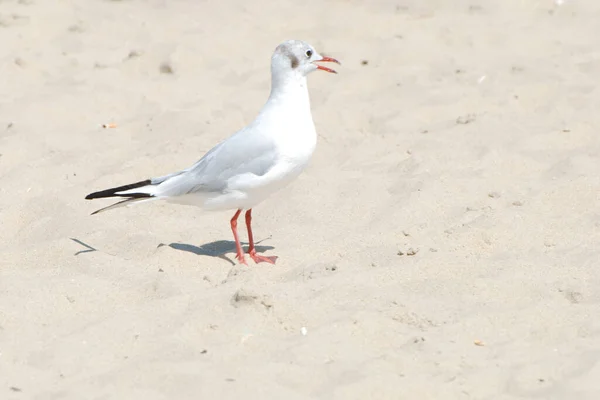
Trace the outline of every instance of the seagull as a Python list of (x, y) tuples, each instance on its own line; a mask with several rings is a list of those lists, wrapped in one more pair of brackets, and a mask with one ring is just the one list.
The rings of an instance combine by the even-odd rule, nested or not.
[(306, 76), (317, 70), (333, 73), (338, 72), (316, 62), (330, 62), (341, 64), (336, 59), (321, 55), (308, 43), (298, 40), (288, 40), (277, 46), (271, 58), (271, 90), (268, 99), (254, 120), (248, 125), (215, 146), (189, 168), (163, 176), (88, 194), (84, 199), (124, 198), (119, 202), (95, 211), (92, 215), (115, 208), (153, 200), (164, 200), (170, 203), (194, 206), (210, 211), (236, 210), (230, 221), (236, 248), (236, 259), (242, 264), (248, 265), (237, 232), (237, 219), (244, 210), (249, 243), (248, 255), (256, 263), (264, 262), (275, 264), (277, 257), (257, 254), (251, 226), (252, 209), (270, 195), (289, 184), (305, 169), (316, 147), (317, 136), (311, 112)]

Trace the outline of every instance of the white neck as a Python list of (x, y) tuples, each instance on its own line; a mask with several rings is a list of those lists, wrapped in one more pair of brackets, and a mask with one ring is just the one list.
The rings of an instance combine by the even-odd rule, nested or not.
[(300, 76), (295, 74), (291, 75), (283, 75), (273, 74), (272, 77), (271, 90), (268, 101), (273, 106), (278, 107), (293, 107), (296, 111), (297, 115), (303, 115), (310, 114), (310, 103), (309, 94), (307, 86), (307, 80), (305, 76)]
[(308, 98), (307, 80), (305, 76), (291, 75), (282, 76), (274, 73), (271, 80), (271, 92), (269, 98), (275, 98), (286, 97), (291, 95), (304, 97)]
[(283, 157), (296, 159), (297, 163), (304, 165), (310, 158), (315, 147), (317, 137), (312, 117), (306, 76), (298, 74), (275, 74), (272, 77), (271, 93), (266, 104), (258, 118), (258, 122), (267, 126), (276, 133), (276, 140), (279, 154)]

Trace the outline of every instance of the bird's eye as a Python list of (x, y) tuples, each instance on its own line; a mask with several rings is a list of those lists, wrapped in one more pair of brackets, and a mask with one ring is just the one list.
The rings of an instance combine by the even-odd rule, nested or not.
[(307, 58), (310, 58), (312, 56), (313, 52), (312, 50), (307, 50), (305, 54), (306, 54)]

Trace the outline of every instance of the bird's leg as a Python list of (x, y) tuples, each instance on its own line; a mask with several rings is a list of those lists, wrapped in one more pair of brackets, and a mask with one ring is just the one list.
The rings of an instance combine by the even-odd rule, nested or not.
[(263, 262), (267, 262), (271, 264), (275, 264), (277, 257), (273, 256), (268, 257), (257, 254), (255, 247), (251, 225), (251, 218), (252, 220), (251, 213), (252, 209), (248, 209), (245, 214), (245, 219), (248, 233), (249, 245), (248, 253), (251, 258), (257, 263)]
[(247, 265), (242, 247), (238, 236), (237, 227), (237, 220), (242, 210), (238, 209), (234, 216), (232, 218), (230, 222), (236, 246), (236, 250), (237, 254), (236, 257), (239, 261), (242, 265), (243, 264)]

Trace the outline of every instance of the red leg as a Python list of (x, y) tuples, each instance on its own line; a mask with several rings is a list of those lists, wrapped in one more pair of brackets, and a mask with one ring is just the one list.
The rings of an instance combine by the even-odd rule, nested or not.
[(230, 221), (233, 234), (236, 246), (236, 253), (237, 251), (236, 259), (238, 259), (241, 264), (243, 264), (247, 265), (242, 248), (238, 235), (237, 228), (237, 220), (242, 210), (238, 209), (237, 211)]
[(248, 209), (245, 214), (245, 219), (248, 232), (249, 246), (248, 253), (251, 258), (257, 263), (263, 262), (267, 262), (273, 264), (275, 264), (277, 257), (273, 256), (268, 257), (257, 254), (255, 247), (251, 225), (251, 218), (252, 220), (251, 213), (252, 209)]

